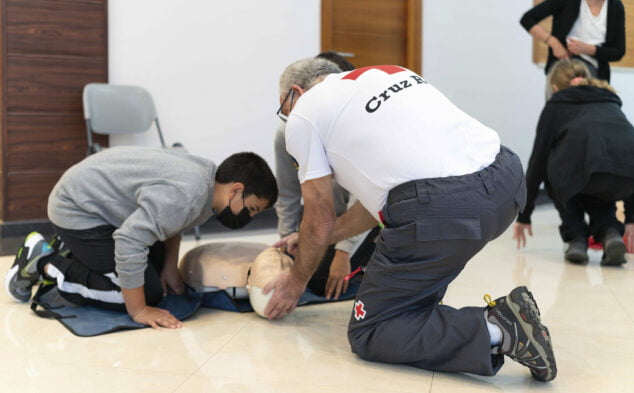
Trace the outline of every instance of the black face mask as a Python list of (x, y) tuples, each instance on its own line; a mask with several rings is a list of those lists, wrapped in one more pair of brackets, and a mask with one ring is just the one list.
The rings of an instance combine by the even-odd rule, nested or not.
[(226, 227), (232, 229), (239, 229), (243, 227), (249, 223), (252, 219), (246, 206), (241, 210), (239, 214), (235, 214), (231, 211), (230, 204), (225, 208), (220, 213), (216, 215), (217, 220)]

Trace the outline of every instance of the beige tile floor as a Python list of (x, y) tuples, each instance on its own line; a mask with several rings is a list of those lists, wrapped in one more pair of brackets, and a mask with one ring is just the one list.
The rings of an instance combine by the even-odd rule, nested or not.
[[(469, 264), (462, 275), (450, 286), (445, 302), (454, 306), (483, 305), (482, 294), (489, 293), (495, 297), (505, 294), (517, 285), (528, 285), (533, 291), (552, 334), (559, 368), (559, 375), (554, 382), (546, 384), (533, 381), (525, 368), (509, 361), (496, 377), (435, 373), (404, 366), (364, 362), (350, 352), (346, 338), (346, 328), (351, 302), (302, 307), (281, 322), (269, 322), (254, 315), (203, 309), (176, 331), (143, 329), (90, 338), (75, 337), (59, 323), (35, 316), (25, 304), (13, 304), (4, 293), (0, 294), (0, 392), (316, 392), (535, 392), (634, 392), (634, 261), (621, 268), (603, 268), (599, 266), (600, 252), (592, 252), (588, 266), (574, 266), (563, 262), (563, 247), (557, 235), (557, 217), (553, 208), (541, 208), (534, 215), (535, 236), (523, 251), (516, 251), (509, 231), (493, 242)], [(277, 238), (274, 232), (242, 232), (240, 240), (271, 242)], [(0, 258), (0, 269), (7, 270), (12, 258)], [(202, 242), (221, 241), (227, 237), (206, 237)], [(195, 242), (187, 241), (183, 251), (195, 246)]]

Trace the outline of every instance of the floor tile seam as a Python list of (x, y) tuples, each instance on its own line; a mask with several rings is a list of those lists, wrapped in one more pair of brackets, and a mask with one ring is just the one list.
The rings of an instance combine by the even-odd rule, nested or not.
[(615, 293), (614, 289), (610, 283), (607, 283), (607, 287), (611, 294), (616, 300), (630, 320), (630, 321), (634, 323), (634, 317), (630, 312), (623, 302), (621, 298)]
[(194, 370), (185, 379), (173, 392), (176, 392), (193, 377), (214, 357), (223, 349), (236, 338), (239, 333), (249, 324), (245, 323), (239, 328), (235, 331), (232, 337), (210, 354), (206, 357), (208, 358), (203, 362)]

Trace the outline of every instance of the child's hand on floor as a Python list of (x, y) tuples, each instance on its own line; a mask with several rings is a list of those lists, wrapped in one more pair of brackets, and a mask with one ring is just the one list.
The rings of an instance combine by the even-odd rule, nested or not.
[(182, 323), (172, 315), (169, 311), (154, 307), (146, 306), (138, 313), (132, 317), (134, 321), (141, 324), (148, 325), (156, 329), (160, 329), (162, 327), (174, 329), (182, 327)]

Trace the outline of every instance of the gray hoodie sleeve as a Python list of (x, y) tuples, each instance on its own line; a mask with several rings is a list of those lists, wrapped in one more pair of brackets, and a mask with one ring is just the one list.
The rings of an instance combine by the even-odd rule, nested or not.
[(278, 232), (282, 237), (294, 232), (298, 232), (301, 213), (301, 189), (298, 177), (297, 170), (294, 165), (291, 157), (286, 150), (286, 145), (284, 131), (285, 126), (282, 122), (278, 128), (274, 142), (276, 165), (276, 175), (278, 184), (279, 194), (277, 202), (275, 206), (278, 219)]
[(122, 224), (113, 234), (115, 245), (115, 268), (122, 288), (136, 288), (144, 285), (144, 272), (147, 266), (148, 248), (157, 241), (162, 241), (179, 233), (184, 229), (195, 219), (193, 209), (199, 204), (197, 198), (187, 197), (174, 186), (166, 185), (154, 185), (141, 189), (137, 196), (138, 207)]

